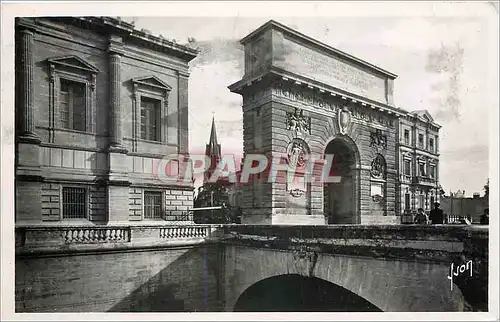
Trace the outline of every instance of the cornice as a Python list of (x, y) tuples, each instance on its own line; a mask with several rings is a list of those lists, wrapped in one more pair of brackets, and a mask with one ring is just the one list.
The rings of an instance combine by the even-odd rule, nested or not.
[[(124, 42), (133, 42), (141, 45), (142, 47), (150, 49), (180, 58), (187, 63), (197, 57), (199, 50), (184, 45), (178, 44), (172, 41), (152, 35), (144, 31), (136, 29), (134, 26), (119, 19), (108, 17), (65, 17), (55, 18), (49, 17), (44, 19), (51, 20), (64, 19), (60, 24), (72, 25), (81, 28), (83, 24), (85, 28), (100, 34), (123, 37)], [(41, 18), (24, 17), (16, 19), (16, 28), (24, 28), (32, 30), (38, 30), (37, 19)], [(57, 29), (57, 26), (44, 26), (47, 28), (67, 32), (63, 28)], [(115, 51), (120, 52), (118, 48)]]
[(258, 73), (250, 75), (235, 83), (231, 84), (228, 88), (231, 92), (242, 94), (250, 87), (255, 84), (260, 82), (265, 78), (271, 77), (276, 79), (273, 83), (277, 81), (303, 86), (321, 93), (329, 94), (334, 97), (338, 97), (349, 102), (357, 104), (378, 111), (383, 112), (394, 117), (404, 116), (407, 112), (398, 109), (390, 105), (372, 100), (319, 82), (295, 74), (276, 67), (271, 67)]

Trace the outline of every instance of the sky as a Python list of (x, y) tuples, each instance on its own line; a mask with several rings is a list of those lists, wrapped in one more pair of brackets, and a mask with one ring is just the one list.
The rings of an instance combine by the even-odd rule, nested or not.
[[(134, 21), (136, 27), (145, 29), (169, 39), (174, 39), (179, 43), (187, 43), (188, 36), (196, 39), (195, 45), (202, 51), (190, 65), (189, 94), (189, 141), (191, 153), (203, 152), (209, 137), (212, 115), (215, 115), (218, 138), (224, 154), (242, 154), (242, 97), (229, 92), (227, 86), (241, 79), (243, 75), (243, 49), (238, 41), (271, 18), (322, 42), (369, 62), (398, 75), (394, 87), (395, 105), (406, 110), (416, 110), (427, 109), (442, 127), (440, 131), (440, 180), (445, 192), (464, 190), (469, 197), (474, 192), (482, 193), (489, 174), (489, 110), (498, 107), (494, 98), (498, 94), (490, 82), (499, 75), (487, 62), (493, 53), (488, 46), (493, 39), (493, 33), (487, 19), (479, 15), (442, 16), (437, 12), (420, 12), (419, 16), (362, 16), (302, 17), (245, 17), (240, 15), (232, 17), (120, 17), (126, 21)], [(476, 6), (491, 6), (484, 2)]]

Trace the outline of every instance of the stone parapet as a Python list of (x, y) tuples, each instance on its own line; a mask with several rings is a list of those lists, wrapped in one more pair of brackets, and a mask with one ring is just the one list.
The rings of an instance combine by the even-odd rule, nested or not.
[(219, 226), (199, 225), (181, 225), (125, 224), (115, 223), (117, 224), (87, 225), (82, 224), (66, 225), (28, 225), (16, 227), (15, 234), (16, 255), (27, 256), (32, 255), (37, 256), (54, 254), (65, 255), (72, 253), (114, 251), (128, 251), (135, 249), (190, 246), (209, 242), (216, 236)]
[[(225, 241), (246, 246), (264, 248), (279, 249), (287, 251), (299, 251), (309, 253), (341, 254), (353, 256), (359, 256), (390, 259), (404, 259), (435, 262), (443, 262), (449, 264), (456, 259), (468, 254), (466, 250), (472, 248), (471, 244), (484, 244), (488, 239), (488, 228), (479, 226), (449, 226), (445, 225), (435, 226), (405, 225), (351, 225), (315, 226), (289, 225), (285, 226), (273, 225), (233, 225), (224, 227)], [(483, 252), (482, 256), (487, 258), (487, 252)]]

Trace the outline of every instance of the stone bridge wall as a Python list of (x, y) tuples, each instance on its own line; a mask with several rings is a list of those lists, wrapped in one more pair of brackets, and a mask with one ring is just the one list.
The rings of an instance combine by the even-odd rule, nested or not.
[[(237, 300), (248, 287), (267, 278), (288, 274), (316, 277), (340, 286), (363, 298), (384, 311), (444, 311), (487, 310), (487, 230), (448, 226), (329, 226), (325, 227), (287, 226), (245, 226), (228, 227), (225, 235), (232, 237), (226, 240), (225, 257), (225, 310), (232, 311)], [(473, 277), (455, 276), (453, 291), (448, 277), (452, 262), (456, 267), (469, 261), (473, 261)]]
[(221, 266), (218, 247), (209, 241), (213, 230), (208, 226), (167, 226), (61, 227), (24, 227), (16, 230), (15, 300), (17, 312), (164, 312), (172, 311), (183, 312), (221, 310), (220, 297), (221, 289), (219, 268)]

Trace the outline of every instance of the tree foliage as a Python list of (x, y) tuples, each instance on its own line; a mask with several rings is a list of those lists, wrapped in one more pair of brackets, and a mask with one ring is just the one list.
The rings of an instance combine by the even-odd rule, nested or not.
[(485, 184), (483, 190), (484, 188), (484, 197), (489, 197), (489, 177), (487, 180), (487, 183)]
[(212, 207), (222, 206), (222, 209), (218, 210), (200, 210), (194, 212), (194, 219), (195, 223), (216, 224), (230, 223), (235, 222), (236, 209), (232, 209), (229, 203), (229, 196), (227, 187), (222, 182), (217, 182), (213, 183), (206, 183), (201, 187), (194, 201), (195, 208)]

